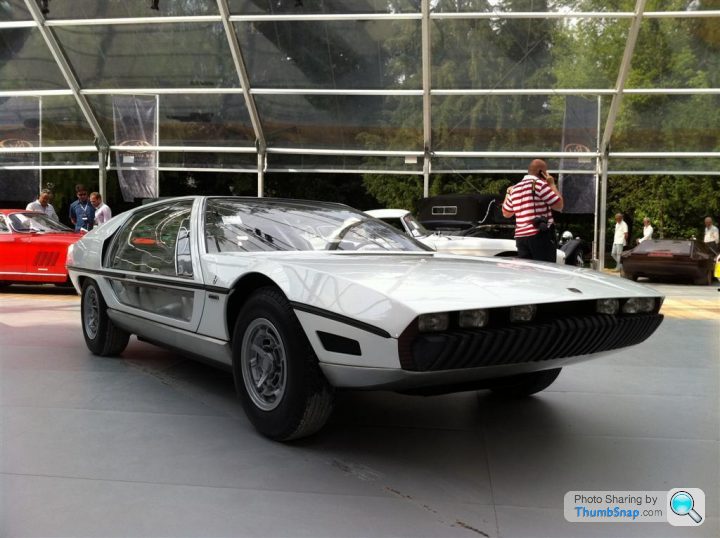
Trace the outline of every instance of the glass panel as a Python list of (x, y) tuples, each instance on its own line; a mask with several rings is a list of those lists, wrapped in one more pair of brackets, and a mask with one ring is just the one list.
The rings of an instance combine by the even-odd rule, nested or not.
[(160, 195), (164, 197), (171, 196), (202, 195), (210, 193), (215, 195), (256, 196), (257, 192), (257, 173), (220, 173), (212, 171), (205, 172), (191, 171), (160, 171)]
[(40, 145), (40, 103), (38, 97), (16, 97), (0, 98), (0, 148), (13, 151), (0, 153), (0, 165), (37, 165), (39, 160), (39, 153), (28, 153), (27, 151)]
[(501, 21), (482, 19), (449, 20), (441, 19), (432, 22), (432, 83), (434, 88), (476, 88), (480, 89), (513, 88), (614, 88), (629, 26), (628, 20), (574, 19), (563, 20), (551, 19), (506, 19)]
[[(489, 173), (506, 174), (509, 179), (515, 179), (515, 175), (519, 175), (518, 180), (527, 172), (530, 158), (517, 159), (503, 158), (456, 158), (438, 157), (432, 159), (432, 169), (433, 173), (471, 173), (475, 171)], [(556, 171), (559, 164), (559, 159), (545, 159), (548, 164), (548, 169), (552, 174)]]
[(121, 230), (115, 243), (116, 247), (109, 258), (111, 267), (115, 269), (172, 276), (179, 276), (176, 260), (178, 241), (188, 234), (192, 200), (183, 200), (168, 204), (152, 207), (134, 214)]
[(390, 2), (386, 0), (325, 0), (321, 1), (307, 0), (229, 0), (229, 5), (232, 13), (236, 15), (251, 14), (313, 14), (317, 13), (328, 14), (359, 13), (393, 13), (420, 12), (420, 2), (412, 0), (397, 0)]
[(268, 170), (272, 172), (300, 172), (314, 170), (333, 173), (364, 171), (397, 171), (422, 173), (423, 167), (423, 156), (396, 157), (370, 156), (366, 157), (337, 155), (297, 155), (277, 154), (269, 153), (267, 160)]
[(94, 135), (73, 96), (58, 96), (56, 97), (42, 97), (42, 142), (44, 146), (94, 145)]
[(235, 23), (252, 87), (287, 88), (340, 88), (357, 89), (408, 88), (417, 89), (422, 88), (420, 20), (389, 21), (312, 21)]
[[(720, 87), (720, 56), (718, 47), (720, 32), (720, 18), (687, 18), (643, 19), (632, 62), (632, 67), (626, 88), (701, 88)], [(720, 9), (720, 3), (715, 4)]]
[(228, 146), (254, 146), (255, 136), (244, 98), (241, 94), (203, 95), (163, 95), (159, 96), (160, 108), (160, 145)]
[(256, 95), (255, 99), (261, 117), (266, 138), (269, 144), (286, 147), (309, 147), (334, 149), (401, 150), (422, 150), (422, 98), (418, 96), (403, 97), (343, 96), (278, 96)]
[(31, 28), (6, 28), (0, 30), (0, 90), (33, 90), (64, 89), (68, 88), (39, 31)]
[(459, 151), (559, 151), (562, 147), (564, 100), (553, 100), (545, 96), (438, 96), (432, 98), (432, 128), (433, 146), (434, 150)]
[[(44, 153), (41, 155), (42, 165), (57, 166), (91, 165), (95, 167), (99, 167), (98, 158), (98, 153), (64, 153)], [(97, 171), (94, 172), (95, 177), (94, 182), (97, 182)]]
[(208, 253), (231, 252), (336, 250), (341, 251), (369, 251), (388, 250), (417, 251), (425, 248), (391, 226), (376, 220), (361, 212), (340, 206), (298, 201), (261, 199), (253, 201), (238, 199), (210, 199), (208, 203), (208, 209), (205, 213), (206, 248)]
[(701, 158), (663, 158), (660, 156), (651, 158), (633, 159), (609, 158), (609, 172), (616, 174), (625, 172), (629, 173), (645, 171), (659, 175), (665, 175), (668, 173), (678, 173), (682, 172), (693, 173), (699, 175), (720, 175), (720, 158), (713, 159)]
[(717, 2), (710, 0), (648, 0), (645, 9), (646, 12), (659, 11), (692, 11), (717, 10), (718, 6)]
[(594, 0), (527, 0), (515, 1), (481, 0), (440, 0), (431, 3), (431, 11), (440, 13), (451, 12), (496, 12), (500, 13), (507, 12), (554, 12), (561, 11), (565, 12), (580, 11), (633, 11), (635, 0), (623, 0), (611, 3)]
[(27, 9), (23, 0), (5, 0), (0, 3), (0, 22), (5, 21), (32, 20), (32, 17)]
[(222, 24), (218, 23), (178, 23), (180, 24), (58, 27), (54, 29), (83, 87), (93, 88), (239, 87), (238, 79)]
[(612, 139), (611, 151), (647, 151), (652, 152), (675, 151), (717, 151), (720, 147), (720, 95), (625, 95)]
[(49, 19), (75, 19), (108, 18), (147, 17), (211, 15), (219, 15), (216, 0), (191, 0), (187, 1), (167, 0), (154, 1), (150, 0), (101, 0), (53, 0), (47, 5), (49, 12), (45, 15)]
[(185, 321), (190, 321), (192, 314), (192, 308), (194, 295), (192, 291), (136, 284), (125, 281), (111, 280), (111, 285), (118, 301), (128, 306), (141, 309), (155, 314)]
[[(195, 146), (247, 146), (254, 147), (254, 134), (243, 96), (239, 94), (193, 94), (189, 95), (159, 95), (159, 127), (160, 145)], [(114, 130), (112, 105), (113, 95), (90, 95), (87, 100), (92, 104), (101, 127), (110, 140), (113, 136)]]
[(253, 173), (257, 172), (257, 154), (235, 153), (205, 152), (201, 153), (197, 152), (181, 152), (160, 152), (160, 167), (187, 168), (206, 168), (210, 170), (215, 169), (246, 169)]

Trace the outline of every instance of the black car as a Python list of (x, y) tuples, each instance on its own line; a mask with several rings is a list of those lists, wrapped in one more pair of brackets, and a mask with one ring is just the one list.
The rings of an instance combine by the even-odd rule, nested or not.
[(663, 239), (659, 240), (646, 240), (631, 250), (622, 253), (622, 262), (623, 276), (632, 280), (636, 280), (641, 276), (652, 278), (689, 279), (699, 285), (708, 285), (712, 283), (714, 266), (714, 257), (707, 247), (702, 243), (697, 241), (680, 239)]

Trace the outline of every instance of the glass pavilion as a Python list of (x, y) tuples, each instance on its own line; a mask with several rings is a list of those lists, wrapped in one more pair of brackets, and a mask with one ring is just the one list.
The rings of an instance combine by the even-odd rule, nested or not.
[[(277, 0), (0, 0), (0, 185), (32, 170), (41, 187), (59, 170), (73, 170), (103, 191), (122, 174), (150, 169), (162, 195), (162, 177), (167, 172), (251, 174), (262, 197), (266, 173), (367, 173), (423, 177), (423, 196), (427, 196), (431, 174), (522, 174), (532, 157), (552, 159), (551, 169), (567, 174), (591, 174), (599, 215), (604, 215), (608, 174), (650, 174), (720, 175), (720, 60), (720, 1), (714, 0)], [(605, 226), (597, 225), (598, 243), (604, 244)]]

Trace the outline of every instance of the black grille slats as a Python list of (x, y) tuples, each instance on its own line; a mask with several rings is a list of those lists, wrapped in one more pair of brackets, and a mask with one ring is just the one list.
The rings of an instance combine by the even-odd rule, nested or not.
[(609, 315), (596, 314), (583, 316), (576, 316), (510, 327), (470, 330), (453, 330), (440, 333), (417, 333), (410, 346), (411, 357), (403, 361), (403, 369), (417, 371), (437, 371), (541, 361), (583, 355), (635, 345), (645, 340), (657, 329), (664, 317), (660, 314), (649, 314), (617, 317)]

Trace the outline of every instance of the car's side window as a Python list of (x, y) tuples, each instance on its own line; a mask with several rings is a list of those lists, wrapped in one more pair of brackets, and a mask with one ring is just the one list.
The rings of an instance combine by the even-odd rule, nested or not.
[(9, 233), (10, 231), (7, 223), (4, 216), (0, 215), (0, 233)]
[(193, 273), (190, 252), (190, 228), (189, 224), (192, 205), (192, 200), (182, 200), (164, 205), (156, 205), (137, 212), (131, 217), (120, 231), (108, 260), (108, 266), (114, 269), (137, 272), (170, 276), (192, 277)]

